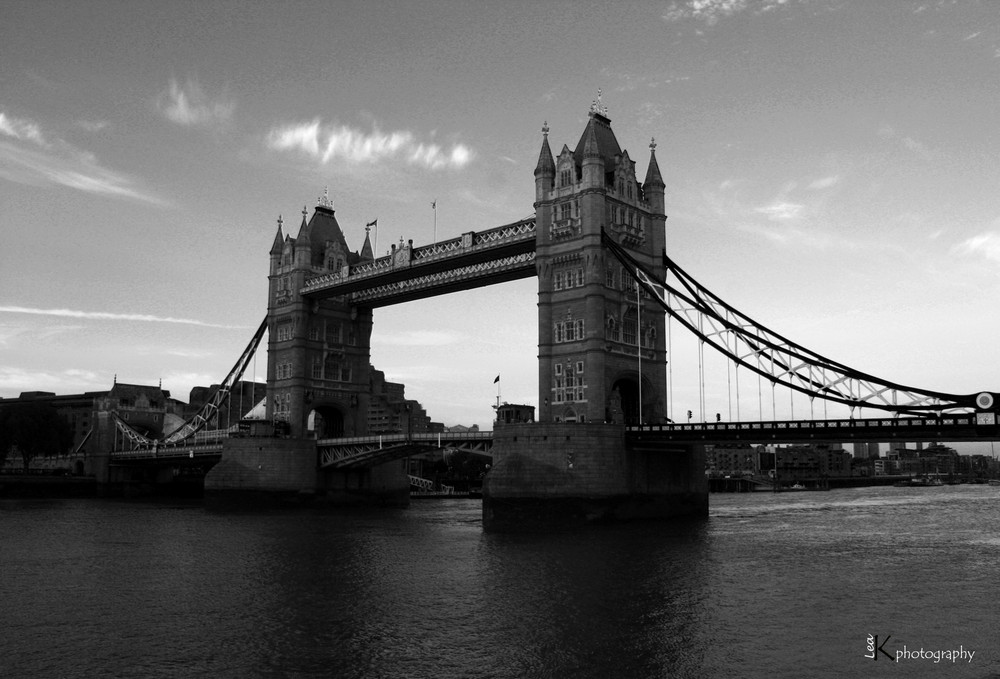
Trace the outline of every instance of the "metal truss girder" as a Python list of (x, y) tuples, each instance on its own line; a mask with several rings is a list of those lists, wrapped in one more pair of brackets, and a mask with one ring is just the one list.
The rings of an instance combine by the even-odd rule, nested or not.
[(417, 277), (479, 263), (534, 251), (536, 224), (533, 216), (522, 221), (479, 232), (469, 232), (459, 237), (419, 247), (397, 251), (391, 255), (360, 263), (351, 267), (346, 275), (339, 271), (316, 276), (306, 281), (299, 293), (312, 297), (325, 297), (342, 296)]
[(996, 417), (991, 413), (982, 421), (980, 415), (966, 413), (936, 417), (898, 417), (894, 415), (882, 418), (743, 422), (717, 422), (631, 426), (626, 429), (626, 441), (634, 448), (654, 450), (664, 444), (737, 442), (746, 443), (768, 443), (870, 441), (898, 440), (903, 441), (957, 441), (995, 438), (1000, 431)]
[(267, 327), (266, 317), (262, 322), (232, 369), (212, 396), (201, 409), (178, 428), (161, 440), (156, 440), (139, 433), (121, 419), (116, 412), (112, 413), (118, 429), (133, 443), (134, 447), (150, 447), (156, 445), (171, 445), (185, 440), (198, 433), (211, 419), (229, 398), (233, 385), (241, 379), (259, 345)]
[(535, 252), (532, 251), (470, 265), (458, 267), (426, 275), (418, 275), (402, 280), (378, 285), (352, 293), (349, 300), (354, 304), (369, 307), (379, 307), (493, 284), (535, 276)]
[(266, 317), (261, 323), (251, 340), (232, 369), (206, 404), (191, 418), (180, 427), (163, 439), (163, 444), (171, 444), (188, 438), (203, 428), (218, 411), (221, 406), (228, 400), (233, 387), (242, 377), (258, 347), (267, 327)]
[(365, 467), (418, 454), (445, 449), (452, 449), (485, 455), (489, 454), (492, 447), (492, 432), (472, 432), (468, 433), (397, 434), (336, 439), (327, 439), (316, 441), (319, 452), (319, 467), (329, 469)]
[[(673, 273), (683, 289), (679, 289), (654, 275), (605, 233), (604, 240), (607, 247), (646, 291), (673, 317), (694, 334), (739, 366), (743, 366), (771, 381), (808, 395), (855, 407), (876, 408), (898, 413), (923, 414), (930, 412), (969, 411), (975, 408), (976, 394), (959, 395), (907, 387), (866, 374), (822, 356), (790, 341), (747, 317), (704, 288), (663, 253), (666, 277)], [(892, 394), (891, 403), (886, 394)]]

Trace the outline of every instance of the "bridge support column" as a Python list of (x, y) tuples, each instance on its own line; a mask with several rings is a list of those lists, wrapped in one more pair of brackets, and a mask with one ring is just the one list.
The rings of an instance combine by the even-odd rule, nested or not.
[(708, 486), (704, 471), (704, 446), (677, 446), (667, 450), (631, 450), (626, 444), (624, 426), (611, 424), (559, 423), (528, 423), (495, 426), (493, 450), (494, 464), (483, 484), (483, 527), (488, 531), (548, 529), (604, 521), (708, 516)]
[(204, 488), (206, 501), (261, 502), (276, 504), (306, 504), (347, 505), (368, 504), (401, 506), (409, 503), (409, 480), (401, 460), (355, 471), (322, 471), (318, 469), (316, 443), (310, 439), (246, 438), (225, 440), (221, 461), (206, 474)]

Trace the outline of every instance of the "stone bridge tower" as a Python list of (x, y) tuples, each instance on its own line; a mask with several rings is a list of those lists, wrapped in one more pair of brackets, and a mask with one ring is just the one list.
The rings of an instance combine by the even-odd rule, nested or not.
[(283, 235), (281, 218), (270, 254), (268, 321), (267, 417), (276, 422), (285, 422), (292, 438), (355, 436), (366, 434), (369, 394), (370, 339), (372, 327), (372, 309), (351, 306), (339, 298), (311, 299), (299, 293), (306, 280), (317, 275), (346, 273), (350, 265), (374, 257), (368, 236), (360, 253), (350, 251), (334, 213), (333, 204), (325, 194), (319, 201), (311, 218), (307, 220), (307, 211), (304, 207), (297, 237)]
[(602, 246), (602, 229), (652, 270), (659, 269), (664, 245), (664, 185), (655, 156), (655, 143), (650, 143), (650, 158), (644, 182), (638, 183), (634, 161), (620, 147), (600, 98), (592, 106), (586, 127), (574, 150), (565, 145), (554, 159), (548, 143), (548, 124), (543, 128), (543, 139), (535, 174), (537, 248), (539, 347), (539, 422), (656, 423), (665, 420), (665, 314), (655, 301), (638, 291), (633, 277)]

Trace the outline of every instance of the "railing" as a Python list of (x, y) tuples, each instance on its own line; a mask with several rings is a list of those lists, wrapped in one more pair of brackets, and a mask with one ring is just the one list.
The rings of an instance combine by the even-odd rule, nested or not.
[(961, 426), (975, 426), (977, 417), (971, 415), (957, 415), (938, 418), (892, 418), (813, 420), (740, 422), (677, 423), (650, 425), (628, 425), (627, 430), (634, 433), (655, 432), (726, 432), (739, 431), (750, 432), (776, 429), (825, 431), (862, 428), (879, 429), (889, 428), (913, 430), (920, 428), (933, 428)]
[(929, 418), (905, 417), (889, 417), (865, 419), (851, 419), (739, 422), (674, 423), (649, 425), (631, 425), (626, 428), (629, 439), (636, 443), (675, 442), (700, 442), (705, 443), (734, 441), (749, 442), (811, 441), (826, 441), (833, 442), (895, 439), (902, 440), (939, 440), (950, 441), (995, 439), (1000, 437), (997, 421), (993, 413), (943, 415)]
[(490, 249), (499, 245), (534, 239), (536, 226), (534, 216), (524, 220), (479, 232), (468, 232), (458, 237), (414, 248), (408, 245), (395, 250), (389, 255), (370, 261), (357, 264), (351, 267), (347, 276), (338, 271), (316, 276), (305, 282), (302, 293), (313, 292), (338, 283), (353, 282), (377, 276), (399, 268), (441, 260), (457, 255)]

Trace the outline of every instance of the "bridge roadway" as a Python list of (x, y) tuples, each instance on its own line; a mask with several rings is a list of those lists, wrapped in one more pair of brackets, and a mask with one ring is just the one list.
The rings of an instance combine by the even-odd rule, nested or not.
[(855, 441), (885, 442), (895, 440), (910, 442), (925, 441), (949, 442), (998, 439), (999, 430), (994, 413), (979, 413), (935, 416), (926, 418), (908, 417), (892, 417), (856, 419), (806, 420), (742, 422), (679, 423), (627, 427), (626, 437), (632, 446), (641, 449), (654, 449), (665, 444), (706, 444), (745, 443), (755, 444), (821, 442), (832, 443)]
[(409, 456), (446, 448), (485, 455), (490, 455), (493, 442), (493, 432), (470, 432), (462, 433), (449, 432), (445, 433), (424, 433), (383, 435), (317, 440), (320, 468), (333, 469), (345, 469), (369, 466)]
[(458, 237), (415, 248), (409, 245), (394, 249), (390, 255), (359, 263), (350, 267), (345, 275), (343, 271), (319, 275), (306, 280), (300, 294), (312, 298), (349, 296), (352, 303), (372, 308), (535, 276), (536, 224), (533, 216), (527, 219), (480, 232), (468, 232)]
[[(626, 427), (625, 435), (630, 447), (641, 450), (677, 450), (673, 446), (694, 444), (717, 445), (732, 443), (763, 444), (790, 443), (831, 443), (857, 441), (939, 441), (944, 442), (1000, 440), (1000, 429), (992, 412), (923, 418), (897, 417), (854, 419), (692, 423), (677, 423)], [(318, 466), (327, 469), (360, 468), (435, 450), (452, 449), (490, 456), (493, 443), (493, 432), (391, 434), (316, 440)], [(220, 458), (226, 431), (201, 433), (186, 443), (111, 452), (114, 462), (129, 463), (175, 461)]]

